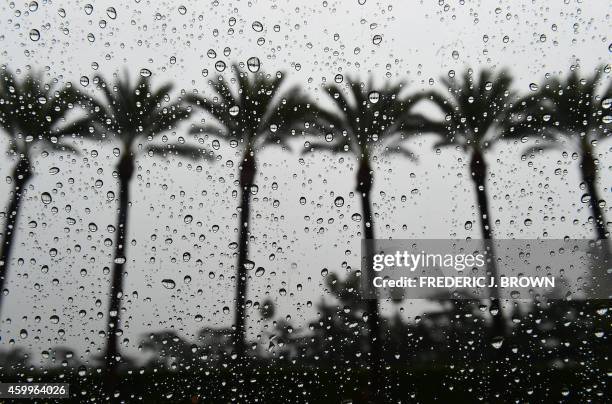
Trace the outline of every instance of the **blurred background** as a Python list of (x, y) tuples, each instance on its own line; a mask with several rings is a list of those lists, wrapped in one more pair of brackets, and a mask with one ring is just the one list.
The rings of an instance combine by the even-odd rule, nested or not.
[[(451, 397), (467, 401), (506, 402), (499, 394), (505, 385), (519, 401), (605, 402), (609, 394), (609, 317), (605, 302), (503, 303), (509, 336), (490, 342), (492, 315), (488, 303), (398, 299), (380, 302), (383, 367), (371, 366), (367, 309), (351, 286), (360, 264), (360, 241), (364, 236), (361, 199), (354, 180), (360, 164), (353, 154), (311, 149), (311, 138), (302, 130), (289, 137), (286, 148), (266, 145), (257, 150), (257, 171), (251, 201), (245, 328), (248, 358), (237, 358), (234, 347), (236, 263), (238, 251), (240, 190), (238, 168), (243, 162), (242, 147), (190, 132), (207, 115), (195, 107), (191, 116), (166, 131), (160, 143), (193, 142), (214, 157), (195, 159), (168, 153), (148, 153), (146, 138), (134, 142), (135, 171), (131, 181), (121, 314), (119, 385), (102, 393), (111, 270), (117, 262), (115, 251), (119, 195), (116, 171), (118, 144), (76, 134), (63, 139), (73, 150), (41, 150), (32, 161), (33, 176), (26, 186), (16, 224), (10, 262), (5, 263), (0, 332), (1, 380), (71, 380), (73, 400), (199, 402), (218, 401), (429, 401)], [(403, 83), (399, 95), (412, 97), (448, 89), (443, 80), (462, 77), (466, 69), (505, 71), (513, 80), (509, 87), (522, 97), (537, 93), (546, 77), (566, 78), (574, 70), (587, 80), (600, 68), (600, 137), (596, 144), (598, 204), (609, 219), (610, 181), (609, 105), (611, 48), (610, 25), (612, 7), (604, 2), (478, 1), (405, 2), (361, 0), (339, 1), (101, 1), (6, 1), (0, 7), (0, 65), (21, 80), (33, 71), (58, 88), (68, 83), (83, 96), (103, 100), (97, 74), (112, 84), (114, 73), (135, 83), (145, 77), (155, 90), (170, 81), (172, 99), (198, 94), (213, 99), (217, 77), (234, 78), (233, 64), (257, 58), (261, 75), (283, 73), (282, 91), (294, 87), (324, 109), (335, 106), (321, 86), (333, 84), (345, 89), (350, 80), (378, 86)], [(404, 142), (417, 159), (379, 152), (370, 162), (376, 180), (370, 193), (377, 239), (483, 238), (468, 154), (458, 147), (436, 147), (439, 136), (424, 128)], [(567, 145), (541, 153), (524, 153), (536, 141), (519, 137), (496, 143), (487, 151), (489, 209), (493, 238), (597, 239), (595, 219), (579, 167), (580, 157)], [(8, 153), (0, 165), (1, 189), (8, 205), (14, 185), (15, 155), (10, 153), (11, 136), (2, 136), (0, 141)], [(426, 98), (415, 110), (430, 119), (444, 121), (445, 113)], [(503, 382), (493, 376), (494, 360)], [(501, 355), (494, 345), (504, 341)]]

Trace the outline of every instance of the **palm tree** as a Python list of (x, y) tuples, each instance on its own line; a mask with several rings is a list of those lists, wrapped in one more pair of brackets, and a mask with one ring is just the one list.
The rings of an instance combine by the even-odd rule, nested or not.
[[(130, 183), (134, 173), (137, 153), (143, 150), (151, 154), (162, 152), (194, 158), (205, 157), (202, 149), (188, 145), (179, 137), (179, 144), (169, 143), (163, 148), (150, 142), (164, 133), (173, 130), (182, 121), (189, 117), (191, 108), (182, 99), (172, 100), (169, 95), (173, 85), (166, 84), (155, 90), (151, 86), (150, 79), (142, 76), (132, 85), (127, 73), (123, 79), (116, 75), (114, 83), (109, 83), (99, 76), (94, 81), (103, 95), (102, 100), (92, 100), (92, 117), (96, 125), (102, 130), (106, 132), (105, 139), (120, 144), (119, 160), (114, 173), (119, 182), (118, 209), (118, 216), (114, 246), (114, 257), (109, 298), (107, 342), (105, 356), (108, 389), (114, 389), (116, 382), (116, 369), (121, 359), (119, 351), (119, 337), (122, 333), (121, 328), (121, 301), (123, 294), (123, 280), (126, 257), (130, 195)], [(142, 142), (147, 143), (143, 148)]]
[[(565, 79), (551, 78), (544, 82), (540, 91), (541, 105), (537, 114), (530, 114), (528, 123), (526, 114), (514, 119), (509, 123), (521, 135), (537, 136), (538, 144), (529, 151), (568, 147), (580, 157), (580, 174), (586, 191), (580, 200), (587, 201), (593, 220), (597, 238), (602, 241), (603, 258), (610, 260), (609, 236), (604, 211), (605, 201), (601, 198), (597, 183), (597, 177), (599, 161), (596, 146), (598, 142), (607, 138), (612, 130), (612, 120), (606, 110), (610, 108), (612, 97), (612, 82), (604, 90), (601, 79), (604, 68), (600, 66), (590, 78), (581, 78), (577, 69), (573, 69)], [(609, 267), (605, 265), (604, 271)], [(538, 129), (534, 130), (536, 124)]]
[(10, 263), (18, 217), (27, 184), (33, 175), (33, 164), (40, 154), (46, 155), (50, 151), (66, 151), (75, 152), (72, 146), (64, 141), (64, 136), (81, 132), (84, 120), (78, 119), (68, 124), (68, 115), (81, 102), (82, 98), (78, 91), (69, 83), (59, 88), (56, 80), (45, 82), (42, 75), (29, 73), (21, 79), (4, 67), (0, 67), (0, 127), (9, 139), (9, 156), (16, 157), (17, 161), (12, 173), (13, 188), (5, 215), (2, 245), (0, 247), (0, 310), (2, 306), (2, 299), (8, 292), (5, 288)]
[[(462, 80), (444, 78), (440, 79), (447, 89), (446, 95), (435, 91), (426, 93), (423, 98), (433, 101), (445, 115), (444, 121), (433, 121), (423, 116), (419, 117), (425, 131), (437, 132), (444, 137), (435, 147), (454, 146), (469, 155), (469, 167), (477, 198), (481, 231), (484, 240), (493, 240), (493, 233), (487, 186), (488, 168), (485, 153), (493, 147), (499, 140), (519, 137), (518, 131), (513, 131), (507, 123), (511, 114), (533, 110), (538, 99), (533, 96), (518, 99), (510, 87), (512, 79), (508, 73), (502, 70), (498, 75), (486, 69), (476, 78), (471, 68), (464, 73)], [(492, 300), (493, 332), (497, 338), (505, 335), (505, 325), (501, 308), (499, 304), (499, 289), (495, 286), (489, 291)], [(492, 277), (498, 278), (495, 249), (491, 243), (487, 247), (489, 256), (488, 269)]]
[[(336, 106), (333, 110), (318, 109), (316, 116), (326, 140), (311, 142), (311, 150), (329, 150), (337, 153), (344, 152), (351, 153), (357, 159), (356, 188), (361, 199), (363, 231), (363, 240), (375, 240), (374, 215), (372, 209), (371, 192), (374, 180), (374, 172), (372, 168), (372, 161), (378, 152), (389, 153), (400, 153), (415, 161), (415, 155), (402, 144), (407, 136), (418, 132), (418, 124), (409, 113), (413, 101), (399, 96), (404, 84), (391, 85), (387, 84), (381, 88), (374, 88), (371, 81), (367, 85), (356, 80), (347, 80), (348, 95), (336, 85), (328, 85), (323, 88)], [(366, 303), (371, 367), (371, 393), (376, 397), (380, 380), (382, 361), (382, 346), (381, 323), (378, 298), (370, 296)], [(372, 268), (364, 268), (363, 277), (370, 284), (373, 273)], [(371, 251), (366, 251), (366, 256), (370, 256)], [(371, 245), (365, 244), (371, 249)]]
[(236, 75), (229, 79), (220, 76), (215, 80), (208, 81), (215, 93), (211, 99), (196, 94), (192, 95), (192, 101), (199, 106), (214, 119), (214, 123), (207, 123), (193, 128), (193, 132), (219, 137), (234, 143), (239, 149), (241, 160), (239, 167), (239, 176), (240, 200), (238, 230), (239, 234), (238, 253), (236, 267), (235, 315), (233, 340), (236, 357), (243, 359), (246, 353), (245, 337), (246, 325), (246, 304), (248, 271), (254, 264), (248, 259), (249, 253), (251, 198), (255, 190), (255, 179), (257, 172), (257, 154), (266, 145), (278, 145), (288, 149), (287, 140), (298, 130), (304, 127), (309, 105), (306, 98), (301, 95), (297, 86), (283, 92), (280, 90), (286, 76), (279, 72), (273, 76), (261, 72), (249, 73), (242, 70), (235, 64), (232, 69)]

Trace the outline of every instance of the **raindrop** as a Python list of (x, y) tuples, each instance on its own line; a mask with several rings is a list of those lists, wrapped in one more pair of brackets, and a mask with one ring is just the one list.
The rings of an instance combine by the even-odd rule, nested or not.
[(110, 19), (116, 19), (117, 15), (116, 9), (113, 7), (108, 7), (106, 11), (107, 15)]
[(93, 11), (93, 6), (90, 4), (86, 4), (84, 7), (85, 12), (87, 15), (91, 15)]
[(182, 5), (178, 7), (178, 10), (181, 15), (185, 15), (187, 12), (187, 8), (184, 6)]
[(375, 34), (372, 40), (372, 41), (374, 45), (380, 45), (383, 39), (381, 35), (377, 34), (376, 36)]
[(184, 220), (185, 223), (188, 224), (192, 222), (193, 220), (193, 216), (191, 215), (185, 215)]
[(163, 279), (162, 281), (162, 285), (167, 289), (174, 289), (176, 286), (176, 284), (174, 280), (170, 279)]
[(40, 32), (36, 29), (32, 29), (29, 35), (31, 40), (34, 41), (38, 41), (40, 38)]
[(504, 338), (500, 336), (495, 336), (497, 337), (493, 337), (492, 340), (491, 345), (496, 349), (500, 349), (503, 344), (504, 340)]
[(46, 205), (50, 204), (52, 202), (52, 198), (50, 194), (47, 192), (45, 192), (41, 194), (41, 201)]
[(253, 73), (254, 73), (260, 70), (261, 63), (259, 58), (255, 57), (250, 57), (247, 61), (247, 66), (249, 71)]
[(237, 116), (239, 113), (239, 107), (235, 105), (231, 107), (230, 106), (229, 113), (232, 116)]
[(223, 72), (226, 68), (226, 63), (220, 60), (215, 63), (215, 69), (219, 72)]
[(259, 32), (263, 31), (263, 27), (262, 23), (258, 21), (254, 21), (252, 24), (252, 27), (254, 31)]
[(372, 91), (368, 96), (368, 100), (369, 98), (370, 103), (375, 104), (379, 102), (380, 98), (380, 93), (375, 91)]
[(344, 204), (344, 198), (340, 197), (337, 197), (334, 201), (334, 205), (337, 207), (342, 207)]
[(57, 167), (52, 167), (49, 169), (49, 173), (53, 175), (58, 174), (60, 171), (61, 170)]
[(141, 68), (140, 73), (141, 76), (144, 77), (149, 77), (153, 74), (152, 73), (149, 69), (145, 68)]

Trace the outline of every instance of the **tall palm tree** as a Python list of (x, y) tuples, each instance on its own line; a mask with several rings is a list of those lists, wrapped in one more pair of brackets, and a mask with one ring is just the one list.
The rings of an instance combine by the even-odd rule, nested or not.
[[(333, 84), (325, 86), (324, 90), (333, 102), (335, 109), (320, 109), (316, 112), (317, 120), (326, 140), (311, 142), (311, 150), (323, 149), (339, 153), (344, 152), (350, 153), (357, 159), (356, 188), (361, 199), (363, 231), (363, 240), (375, 240), (375, 229), (371, 195), (374, 179), (372, 160), (379, 153), (400, 153), (415, 161), (415, 155), (402, 144), (407, 136), (418, 132), (418, 124), (410, 113), (412, 101), (399, 95), (404, 86), (400, 84), (393, 85), (387, 84), (380, 88), (375, 88), (370, 80), (368, 84), (349, 79), (347, 83), (347, 92)], [(381, 369), (383, 356), (382, 347), (381, 323), (378, 299), (370, 297), (366, 303), (371, 369), (371, 400), (377, 397), (377, 388), (380, 384)], [(364, 268), (362, 276), (370, 283), (373, 273), (372, 268)], [(366, 257), (372, 252), (366, 251)]]
[(550, 78), (541, 85), (540, 96), (540, 107), (536, 114), (518, 116), (508, 122), (510, 127), (522, 135), (537, 136), (538, 144), (530, 150), (558, 149), (568, 147), (580, 156), (580, 175), (586, 191), (581, 200), (587, 202), (590, 209), (597, 238), (602, 241), (602, 251), (605, 259), (611, 260), (607, 223), (603, 209), (605, 205), (597, 185), (597, 179), (599, 160), (596, 148), (598, 142), (607, 138), (612, 131), (612, 120), (609, 115), (612, 102), (612, 82), (604, 90), (602, 81), (603, 67), (599, 67), (589, 78), (581, 78), (577, 68), (573, 68), (565, 79)]
[[(538, 101), (532, 96), (518, 99), (510, 87), (512, 80), (508, 72), (502, 71), (497, 74), (484, 68), (476, 78), (472, 69), (467, 69), (461, 80), (445, 78), (440, 79), (447, 89), (446, 93), (432, 91), (425, 94), (423, 98), (433, 101), (441, 110), (446, 117), (441, 121), (434, 121), (423, 116), (420, 118), (425, 130), (440, 133), (444, 139), (435, 146), (454, 146), (468, 155), (470, 172), (477, 198), (477, 205), (482, 236), (486, 240), (493, 240), (493, 232), (487, 184), (488, 166), (485, 155), (497, 142), (504, 139), (515, 138), (520, 134), (516, 131), (512, 131), (507, 123), (510, 116), (514, 113), (531, 110)], [(494, 287), (489, 291), (492, 300), (493, 332), (497, 338), (505, 334), (505, 325), (499, 301), (500, 296), (498, 287)], [(489, 244), (488, 270), (494, 278), (498, 277), (495, 249)]]
[(191, 109), (183, 99), (172, 100), (170, 96), (172, 85), (166, 84), (154, 90), (148, 77), (140, 77), (133, 85), (126, 73), (122, 79), (117, 74), (113, 83), (106, 82), (102, 77), (96, 77), (94, 81), (104, 97), (100, 100), (92, 100), (92, 117), (95, 123), (101, 130), (106, 132), (105, 139), (119, 144), (121, 148), (115, 174), (119, 184), (118, 205), (118, 215), (114, 248), (114, 257), (109, 296), (107, 342), (105, 356), (108, 389), (113, 389), (116, 385), (116, 369), (121, 359), (119, 351), (119, 338), (121, 334), (121, 301), (123, 294), (123, 280), (126, 257), (130, 199), (130, 183), (134, 173), (137, 154), (143, 150), (152, 153), (160, 151), (193, 158), (205, 156), (202, 149), (188, 145), (179, 138), (179, 144), (169, 143), (163, 148), (151, 142), (167, 131), (174, 130), (179, 123), (189, 117)]
[(40, 154), (46, 154), (50, 151), (66, 151), (75, 152), (72, 146), (64, 141), (64, 136), (81, 132), (83, 122), (80, 118), (69, 123), (68, 116), (81, 102), (83, 96), (69, 83), (59, 88), (57, 81), (45, 81), (41, 74), (28, 73), (25, 77), (20, 78), (2, 66), (0, 70), (0, 128), (9, 138), (9, 155), (18, 159), (11, 176), (13, 187), (5, 216), (2, 244), (0, 248), (0, 310), (2, 306), (2, 299), (8, 292), (5, 288), (12, 253), (17, 222), (26, 187), (33, 175), (33, 164)]
[(235, 143), (241, 156), (239, 175), (240, 200), (238, 229), (239, 235), (238, 252), (236, 268), (235, 315), (233, 340), (236, 357), (243, 359), (246, 353), (245, 335), (246, 329), (246, 304), (248, 271), (253, 263), (248, 259), (249, 253), (251, 202), (256, 180), (258, 153), (266, 145), (278, 145), (288, 149), (287, 140), (298, 130), (304, 127), (309, 107), (307, 99), (300, 93), (298, 86), (282, 91), (281, 87), (286, 76), (280, 72), (272, 76), (260, 71), (253, 73), (246, 72), (235, 64), (232, 68), (235, 77), (228, 78), (221, 76), (208, 82), (215, 93), (211, 99), (197, 94), (192, 95), (192, 101), (213, 118), (214, 122), (201, 125), (193, 128), (193, 132), (215, 136)]

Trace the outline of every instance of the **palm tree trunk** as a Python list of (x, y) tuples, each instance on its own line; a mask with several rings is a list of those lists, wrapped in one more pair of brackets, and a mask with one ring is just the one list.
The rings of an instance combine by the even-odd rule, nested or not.
[(251, 189), (254, 184), (256, 169), (256, 162), (253, 149), (247, 148), (242, 163), (239, 181), (241, 196), (239, 231), (239, 247), (236, 274), (235, 319), (234, 323), (235, 327), (234, 331), (233, 340), (236, 355), (238, 359), (244, 359), (246, 352), (246, 343), (245, 339), (246, 325), (247, 267), (249, 244), (250, 229), (249, 231), (251, 207)]
[(32, 175), (30, 161), (22, 157), (14, 168), (12, 177), (14, 182), (14, 186), (10, 202), (6, 213), (6, 218), (4, 227), (2, 244), (0, 247), (0, 313), (3, 306), (2, 302), (5, 292), (4, 292), (7, 279), (8, 270), (12, 253), (16, 226), (24, 194), (24, 189)]
[(119, 186), (119, 202), (118, 221), (116, 231), (114, 258), (113, 267), (111, 275), (111, 285), (109, 295), (110, 300), (108, 314), (107, 344), (105, 357), (106, 373), (106, 382), (108, 391), (113, 394), (118, 384), (117, 368), (119, 364), (119, 343), (121, 307), (121, 301), (123, 294), (123, 281), (124, 265), (126, 261), (127, 240), (126, 242), (130, 198), (129, 191), (130, 182), (133, 175), (135, 162), (133, 158), (127, 150), (124, 155), (121, 159), (117, 167)]
[(592, 215), (595, 222), (595, 229), (598, 240), (602, 242), (602, 265), (598, 265), (594, 274), (597, 278), (595, 285), (596, 295), (609, 295), (610, 293), (607, 270), (610, 265), (606, 263), (612, 258), (609, 243), (605, 215), (599, 203), (601, 199), (597, 187), (597, 169), (595, 160), (590, 150), (585, 150), (582, 155), (581, 168), (582, 179), (586, 185), (589, 196), (589, 203)]
[[(478, 208), (480, 215), (480, 222), (482, 235), (484, 240), (493, 240), (490, 211), (488, 202), (487, 181), (486, 182), (488, 168), (484, 156), (481, 151), (475, 150), (472, 156), (470, 167), (477, 197)], [(489, 291), (492, 308), (494, 309), (492, 330), (495, 336), (505, 336), (505, 325), (501, 306), (499, 301), (500, 297), (499, 288), (496, 286), (492, 286)], [(491, 242), (487, 247), (489, 256), (488, 265), (488, 270), (491, 276), (499, 281), (496, 259), (496, 255), (494, 246)]]
[[(380, 329), (380, 318), (378, 298), (371, 298), (366, 301), (366, 308), (368, 316), (367, 321), (369, 329), (368, 340), (370, 351), (370, 369), (368, 384), (368, 401), (372, 402), (376, 402), (380, 401), (379, 392), (382, 380), (382, 361), (383, 357), (382, 348), (382, 343)], [(357, 191), (361, 194), (362, 204), (363, 237), (367, 240), (375, 240), (374, 227), (374, 217), (372, 212), (371, 193), (374, 177), (369, 162), (366, 158), (361, 158), (357, 174)], [(373, 268), (367, 267), (363, 275), (371, 279), (373, 276)], [(372, 255), (366, 252), (366, 256)]]
[[(488, 240), (493, 240), (490, 212), (488, 202), (487, 184), (486, 180), (487, 176), (487, 165), (483, 155), (479, 150), (475, 150), (472, 156), (471, 165), (471, 171), (477, 196), (477, 200), (480, 216), (481, 231), (484, 239), (487, 244), (485, 247), (488, 251), (488, 255), (487, 268), (490, 275), (498, 281), (498, 275), (495, 249), (493, 243), (489, 243)], [(504, 350), (506, 350), (501, 347), (488, 353), (490, 370), (491, 383), (489, 397), (492, 401), (496, 401), (500, 398), (506, 382), (504, 371), (500, 368)], [(499, 290), (497, 286), (492, 286), (489, 291), (491, 301), (492, 323), (491, 334), (489, 337), (491, 343), (496, 342), (496, 339), (505, 336), (505, 326), (503, 314), (499, 299), (500, 295)]]

